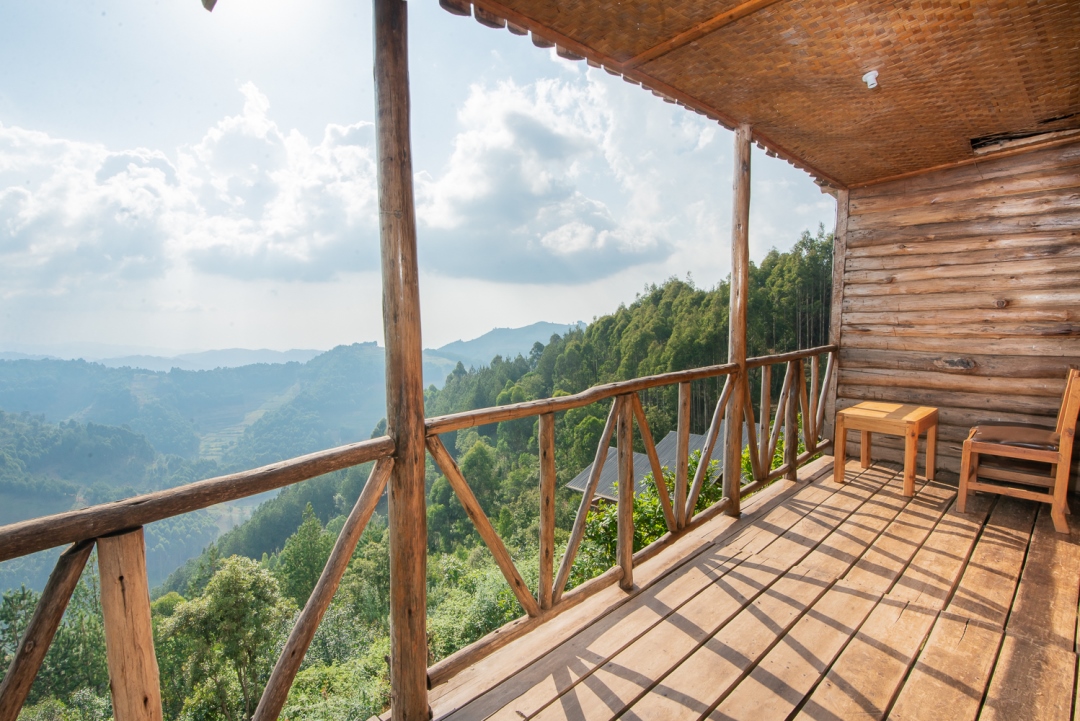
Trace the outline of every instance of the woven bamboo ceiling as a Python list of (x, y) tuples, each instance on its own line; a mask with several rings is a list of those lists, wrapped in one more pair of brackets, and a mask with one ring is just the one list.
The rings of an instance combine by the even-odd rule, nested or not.
[[(709, 115), (728, 127), (749, 122), (759, 143), (832, 185), (849, 187), (973, 158), (973, 140), (995, 136), (1018, 137), (1080, 128), (1080, 0), (915, 0), (907, 3), (870, 0), (501, 0), (439, 0), (442, 7), (457, 14), (472, 14), (481, 23), (531, 37), (540, 48), (556, 44), (563, 57), (582, 57), (661, 96)], [(870, 70), (878, 71), (878, 86), (870, 90), (862, 78)]]

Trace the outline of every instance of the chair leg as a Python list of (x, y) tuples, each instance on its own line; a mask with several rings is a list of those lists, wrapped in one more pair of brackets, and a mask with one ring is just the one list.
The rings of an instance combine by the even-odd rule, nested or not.
[(959, 486), (956, 504), (958, 513), (965, 513), (969, 493), (968, 486), (971, 469), (972, 454), (970, 441), (965, 441), (963, 446), (961, 466), (959, 477)]
[[(1058, 464), (1055, 463), (1050, 465), (1050, 475), (1056, 478), (1058, 470)], [(1064, 511), (1065, 515), (1071, 515), (1071, 510), (1066, 499), (1064, 506)]]
[(834, 482), (841, 483), (845, 482), (846, 444), (847, 437), (845, 416), (841, 413), (837, 413), (835, 421), (834, 446), (833, 450), (834, 460)]
[(1052, 510), (1052, 519), (1057, 533), (1069, 534), (1069, 528), (1066, 516), (1068, 512), (1067, 499), (1068, 483), (1070, 467), (1070, 463), (1058, 463), (1053, 493)]

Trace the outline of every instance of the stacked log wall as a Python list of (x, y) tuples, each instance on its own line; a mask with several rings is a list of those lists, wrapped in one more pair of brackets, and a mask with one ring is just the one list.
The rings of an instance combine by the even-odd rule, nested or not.
[[(940, 410), (938, 468), (958, 473), (961, 444), (971, 426), (987, 421), (1054, 425), (1069, 365), (1080, 366), (1080, 141), (850, 190), (842, 248), (844, 254), (837, 410), (868, 399), (937, 406)], [(901, 438), (874, 438), (874, 458), (902, 461)], [(857, 453), (857, 434), (849, 434), (848, 454)], [(1074, 461), (1074, 486), (1080, 474)]]

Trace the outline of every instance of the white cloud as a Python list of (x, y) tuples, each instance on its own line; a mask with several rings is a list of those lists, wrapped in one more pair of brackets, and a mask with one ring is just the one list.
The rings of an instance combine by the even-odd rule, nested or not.
[[(240, 88), (244, 107), (203, 132), (198, 141), (167, 153), (156, 148), (115, 149), (0, 124), (0, 337), (90, 333), (94, 337), (152, 334), (163, 348), (183, 336), (193, 348), (243, 342), (276, 347), (287, 324), (299, 345), (338, 343), (342, 325), (379, 338), (377, 205), (373, 126), (327, 124), (320, 139), (280, 127), (265, 96), (251, 83)], [(442, 167), (415, 167), (421, 265), (425, 279), (448, 297), (487, 298), (499, 320), (485, 312), (475, 317), (477, 335), (493, 324), (520, 325), (546, 318), (586, 318), (609, 311), (644, 285), (691, 272), (706, 287), (726, 276), (730, 257), (731, 137), (714, 123), (578, 64), (575, 70), (527, 82), (489, 81), (472, 86), (451, 123), (452, 151)], [(832, 199), (818, 194), (802, 173), (755, 151), (750, 255), (759, 260), (770, 247), (789, 248), (802, 230), (832, 219)], [(462, 315), (442, 301), (425, 306), (425, 315)], [(446, 320), (448, 338), (466, 336), (460, 321)], [(414, 131), (420, 134), (431, 119), (415, 117)], [(320, 331), (328, 306), (339, 311)]]
[(113, 152), (101, 145), (51, 138), (44, 134), (0, 125), (0, 271), (7, 293), (61, 293), (81, 284), (160, 276), (174, 265), (189, 263), (204, 272), (235, 277), (322, 280), (341, 272), (377, 266), (374, 170), (370, 124), (329, 125), (319, 143), (314, 145), (296, 131), (285, 133), (268, 117), (269, 100), (249, 83), (240, 88), (245, 100), (242, 114), (221, 119), (196, 145), (180, 148), (172, 159), (158, 150), (136, 149)]
[[(220, 120), (197, 142), (171, 154), (143, 148), (112, 151), (102, 145), (52, 138), (44, 134), (0, 125), (0, 274), (6, 294), (66, 293), (83, 285), (159, 277), (180, 266), (217, 277), (325, 282), (344, 273), (378, 268), (377, 201), (374, 136), (371, 124), (328, 125), (318, 143), (272, 120), (269, 100), (250, 82), (242, 86), (243, 111)], [(436, 172), (420, 168), (416, 180), (421, 262), (431, 271), (452, 277), (562, 285), (586, 283), (638, 266), (680, 274), (691, 267), (710, 276), (721, 269), (730, 206), (726, 178), (731, 163), (715, 124), (592, 71), (575, 71), (522, 84), (509, 80), (473, 85), (457, 116), (458, 129), (447, 165)], [(752, 236), (756, 255), (819, 216), (823, 207), (784, 203), (797, 190), (790, 177), (755, 177), (755, 208)]]
[[(710, 147), (717, 127), (677, 108), (675, 112), (634, 89), (612, 88), (593, 73), (575, 72), (522, 85), (509, 80), (487, 85), (474, 85), (458, 116), (460, 129), (448, 165), (440, 176), (420, 174), (417, 188), (423, 260), (436, 272), (459, 277), (551, 284), (581, 283), (612, 275), (628, 267), (664, 262), (685, 242), (712, 237), (715, 229), (698, 225), (699, 215), (686, 215), (684, 206), (712, 195), (713, 188), (695, 182), (703, 172), (717, 174), (721, 160)], [(671, 174), (672, 161), (697, 167), (682, 174)]]

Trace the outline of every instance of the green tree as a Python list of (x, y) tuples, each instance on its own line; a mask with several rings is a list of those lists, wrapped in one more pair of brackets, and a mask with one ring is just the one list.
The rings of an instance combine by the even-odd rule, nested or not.
[(190, 639), (182, 635), (165, 633), (170, 619), (174, 616), (177, 608), (186, 600), (176, 592), (170, 592), (151, 603), (152, 622), (161, 682), (162, 705), (165, 718), (178, 718), (183, 708), (185, 697), (188, 690), (185, 674), (185, 666), (190, 656)]
[(300, 608), (306, 603), (320, 576), (333, 548), (335, 536), (325, 531), (310, 502), (305, 507), (301, 524), (295, 533), (287, 540), (283, 549), (276, 559), (276, 567), (274, 571), (279, 581), (284, 594), (294, 600)]
[(38, 594), (22, 585), (21, 588), (4, 592), (0, 604), (0, 667), (5, 669), (9, 667), (22, 636), (29, 623), (38, 600)]
[(281, 594), (276, 580), (270, 572), (252, 560), (234, 556), (224, 560), (200, 597), (177, 604), (173, 614), (164, 623), (163, 634), (184, 643), (189, 655), (184, 669), (189, 690), (181, 716), (190, 719), (241, 721), (251, 718), (275, 660), (274, 649), (287, 633), (287, 622), (295, 616), (296, 608), (292, 601)]

